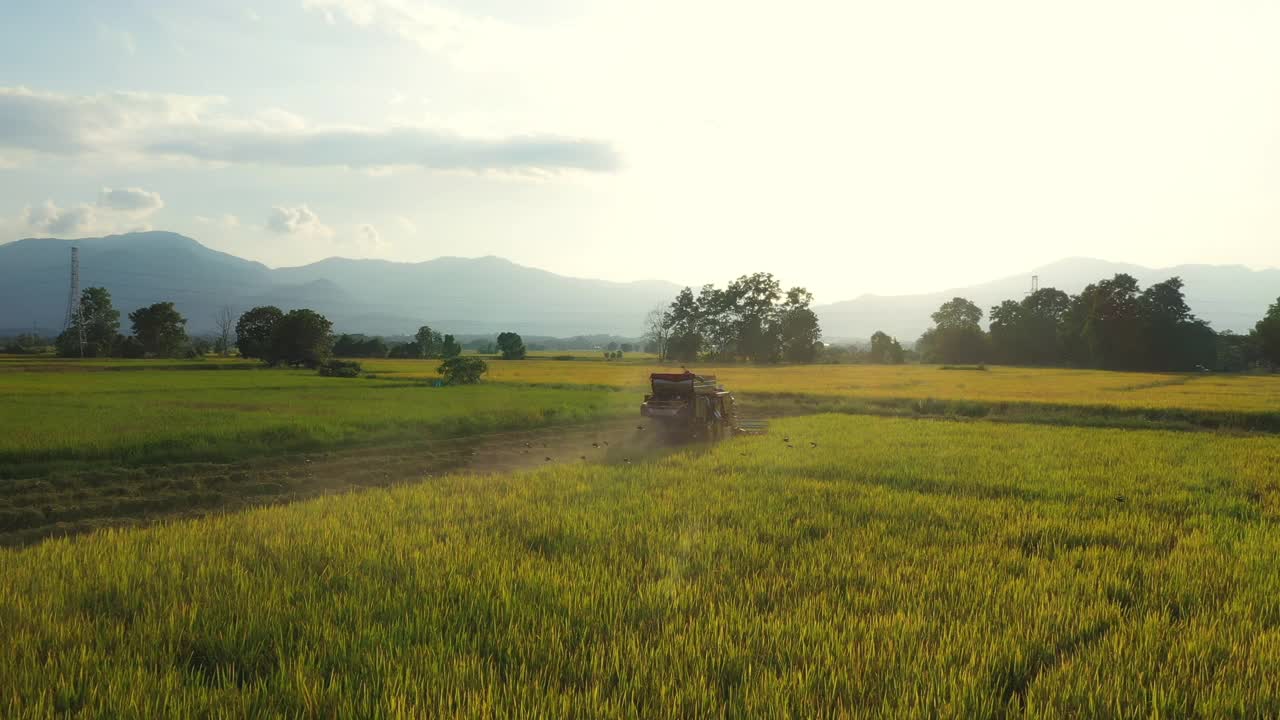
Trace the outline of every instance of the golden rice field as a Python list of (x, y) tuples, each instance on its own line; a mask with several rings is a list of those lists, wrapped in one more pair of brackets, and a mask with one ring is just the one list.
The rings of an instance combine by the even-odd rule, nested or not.
[[(793, 394), (858, 398), (954, 399), (998, 403), (1036, 403), (1062, 405), (1136, 407), (1236, 412), (1280, 412), (1280, 375), (1264, 375), (1127, 373), (1104, 371), (989, 366), (985, 371), (945, 370), (929, 365), (838, 365), (726, 366), (702, 365), (689, 368), (699, 373), (713, 374), (731, 389), (749, 394)], [(500, 382), (539, 384), (584, 384), (636, 389), (645, 387), (649, 372), (670, 372), (674, 367), (627, 361), (579, 363), (537, 359), (518, 361), (491, 360), (488, 379)], [(366, 362), (368, 369), (389, 377), (428, 377), (435, 373), (429, 361), (386, 361)]]
[(511, 475), (441, 477), (419, 484), (138, 530), (107, 532), (0, 553), (0, 715), (7, 718), (84, 717), (882, 717), (886, 718), (1277, 717), (1280, 705), (1280, 437), (816, 415), (777, 421), (770, 435), (681, 451), (656, 462), (617, 466), (567, 465)]

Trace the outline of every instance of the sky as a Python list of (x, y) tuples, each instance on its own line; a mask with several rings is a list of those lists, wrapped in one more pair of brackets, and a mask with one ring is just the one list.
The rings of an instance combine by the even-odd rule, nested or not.
[(85, 237), (144, 228), (180, 231), (213, 248), (278, 267), (338, 256), (420, 261), (440, 256), (497, 256), (562, 274), (616, 280), (661, 279), (696, 285), (763, 270), (814, 292), (819, 302), (956, 287), (1024, 272), (1066, 256), (1087, 256), (1159, 267), (1188, 262), (1280, 266), (1280, 31), (1280, 4), (1258, 0), (895, 1), (609, 0), (170, 0), (0, 2), (0, 243), (23, 237)]

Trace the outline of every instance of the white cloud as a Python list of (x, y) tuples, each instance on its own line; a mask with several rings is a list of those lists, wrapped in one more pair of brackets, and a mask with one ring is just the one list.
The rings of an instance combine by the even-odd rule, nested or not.
[(102, 188), (95, 204), (81, 203), (63, 208), (51, 199), (34, 206), (28, 205), (23, 211), (21, 222), (27, 229), (54, 236), (80, 236), (151, 229), (151, 225), (145, 220), (165, 205), (158, 193), (135, 187), (131, 188)]
[(521, 34), (518, 28), (491, 18), (476, 18), (425, 2), (411, 2), (407, 0), (303, 0), (303, 8), (320, 12), (328, 24), (336, 24), (339, 17), (356, 26), (378, 30), (414, 43), (428, 51), (443, 55), (461, 64), (471, 64), (483, 61), (488, 49), (499, 46), (513, 47)]
[(95, 225), (95, 212), (93, 207), (86, 204), (81, 204), (73, 207), (61, 208), (51, 200), (46, 200), (42, 205), (25, 207), (22, 220), (25, 225), (41, 232), (62, 236), (84, 233)]
[(99, 194), (98, 205), (104, 207), (126, 212), (145, 214), (153, 212), (163, 207), (164, 202), (158, 193), (144, 190), (140, 188), (103, 188)]
[(375, 128), (352, 126), (319, 126), (284, 110), (268, 110), (246, 118), (217, 113), (224, 100), (216, 97), (128, 93), (76, 96), (0, 87), (0, 147), (64, 155), (110, 153), (223, 163), (301, 167), (343, 167), (359, 169), (406, 167), (475, 171), (554, 172), (562, 170), (611, 171), (619, 166), (615, 150), (608, 144), (592, 140), (544, 134), (474, 137), (447, 130), (413, 126)]
[(269, 214), (265, 225), (266, 229), (276, 233), (299, 236), (314, 239), (331, 239), (335, 232), (328, 226), (321, 222), (319, 218), (306, 204), (293, 207), (274, 206)]
[(193, 219), (198, 223), (203, 225), (218, 226), (228, 229), (234, 229), (240, 227), (240, 220), (235, 214), (225, 214), (219, 217), (212, 217), (200, 215), (196, 215)]

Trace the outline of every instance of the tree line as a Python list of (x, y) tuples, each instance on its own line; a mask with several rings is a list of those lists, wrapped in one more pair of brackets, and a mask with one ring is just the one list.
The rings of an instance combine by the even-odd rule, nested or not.
[(57, 337), (54, 344), (58, 355), (65, 357), (114, 357), (139, 358), (148, 356), (173, 357), (198, 353), (186, 333), (186, 320), (174, 307), (173, 302), (159, 302), (136, 310), (128, 314), (132, 331), (130, 335), (120, 333), (120, 312), (113, 307), (110, 294), (104, 287), (89, 287), (82, 291), (79, 311), (68, 328)]
[(983, 309), (961, 296), (943, 303), (931, 317), (934, 324), (915, 345), (922, 361), (965, 364), (988, 362), (1002, 364), (1067, 366), (1122, 370), (1169, 371), (1202, 369), (1241, 370), (1261, 364), (1280, 365), (1280, 298), (1247, 336), (1214, 331), (1207, 322), (1195, 317), (1185, 300), (1182, 280), (1176, 276), (1142, 289), (1134, 277), (1122, 273), (1090, 284), (1076, 296), (1051, 287), (1039, 289), (1018, 300), (1008, 299), (990, 309), (989, 330), (982, 330)]
[(655, 309), (646, 322), (646, 347), (656, 351), (662, 360), (689, 362), (701, 359), (714, 360), (739, 360), (761, 362), (813, 362), (822, 350), (821, 332), (816, 314), (811, 310), (812, 295), (802, 287), (794, 287), (784, 293), (779, 282), (769, 273), (756, 273), (738, 278), (722, 289), (710, 284), (704, 285), (696, 295), (690, 287), (683, 288), (668, 307)]

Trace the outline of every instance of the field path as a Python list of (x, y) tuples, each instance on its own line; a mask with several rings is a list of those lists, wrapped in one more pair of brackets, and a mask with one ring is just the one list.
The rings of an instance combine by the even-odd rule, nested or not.
[(233, 463), (197, 463), (81, 471), (54, 476), (6, 481), (4, 494), (9, 506), (22, 510), (0, 511), (0, 546), (21, 546), (52, 537), (73, 535), (96, 530), (302, 500), (321, 495), (426, 481), (437, 475), (456, 472), (503, 473), (560, 463), (622, 464), (649, 460), (675, 449), (656, 442), (656, 434), (635, 419), (530, 430), (493, 433), (386, 446), (372, 446), (250, 459)]

